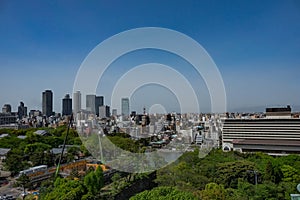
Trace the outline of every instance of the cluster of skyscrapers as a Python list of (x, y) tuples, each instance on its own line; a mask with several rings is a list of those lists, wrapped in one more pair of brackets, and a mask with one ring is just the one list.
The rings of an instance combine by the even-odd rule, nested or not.
[[(12, 108), (10, 104), (5, 104), (2, 108), (1, 118), (4, 124), (8, 123), (12, 123), (12, 121), (16, 121), (16, 118), (21, 119), (29, 115), (29, 117), (38, 116), (44, 116), (48, 118), (52, 116), (67, 116), (73, 113), (77, 113), (83, 111), (82, 106), (82, 96), (80, 91), (73, 92), (73, 98), (67, 93), (62, 100), (62, 106), (61, 115), (59, 113), (55, 113), (53, 109), (53, 92), (50, 90), (46, 90), (42, 92), (42, 110), (30, 110), (28, 114), (27, 108), (23, 102), (20, 102), (17, 112), (12, 112)], [(110, 110), (110, 106), (104, 104), (104, 96), (98, 96), (94, 94), (87, 94), (86, 97), (86, 108), (84, 111), (94, 114), (100, 118), (106, 118), (112, 115), (117, 116), (117, 109), (112, 109), (112, 113)], [(121, 98), (121, 115), (129, 117), (130, 113), (130, 107), (129, 98)]]
[[(112, 110), (112, 113), (110, 111), (110, 106), (104, 104), (104, 96), (98, 96), (94, 94), (89, 94), (87, 95), (86, 96), (86, 107), (85, 111), (93, 113), (99, 117), (102, 118), (110, 117), (111, 113), (112, 115), (117, 115), (117, 110), (115, 109)], [(66, 94), (64, 98), (62, 100), (62, 116), (69, 115), (73, 112), (73, 113), (77, 113), (83, 110), (81, 106), (82, 106), (82, 96), (80, 91), (76, 91), (73, 95), (73, 99), (71, 98), (69, 94)], [(48, 117), (54, 114), (53, 111), (53, 94), (51, 90), (45, 90), (42, 94), (42, 113), (46, 116)], [(129, 102), (129, 98), (122, 98), (121, 101), (121, 114), (124, 116), (128, 116), (130, 115)]]

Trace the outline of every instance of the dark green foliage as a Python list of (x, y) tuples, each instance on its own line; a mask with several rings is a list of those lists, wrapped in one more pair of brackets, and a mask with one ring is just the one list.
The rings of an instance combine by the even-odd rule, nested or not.
[(24, 146), (24, 144), (25, 144), (23, 140), (18, 138), (15, 136), (10, 136), (2, 138), (1, 137), (0, 148), (12, 148), (17, 147)]
[(12, 149), (12, 150), (8, 152), (7, 157), (6, 157), (4, 165), (6, 170), (10, 171), (12, 174), (12, 176), (16, 175), (18, 172), (24, 169), (30, 165), (25, 161), (23, 160), (24, 156), (24, 151), (20, 149), (16, 148), (17, 149)]
[(29, 159), (32, 163), (33, 167), (34, 166), (45, 164), (49, 164), (49, 161), (51, 161), (49, 150), (51, 149), (51, 146), (43, 143), (36, 142), (36, 143), (26, 145), (25, 150), (24, 148), (24, 153)]
[(92, 171), (87, 174), (84, 178), (84, 184), (85, 186), (91, 194), (96, 195), (104, 185), (104, 181), (102, 168), (101, 167), (97, 167), (96, 171)]
[[(55, 165), (55, 156), (50, 153), (51, 148), (57, 148), (58, 146), (63, 144), (64, 139), (67, 129), (66, 125), (55, 128), (41, 128), (49, 132), (50, 136), (43, 136), (33, 133), (38, 130), (33, 128), (29, 129), (16, 130), (6, 129), (0, 129), (0, 134), (6, 133), (10, 136), (2, 138), (1, 137), (0, 148), (10, 148), (11, 150), (8, 154), (6, 160), (4, 160), (4, 165), (6, 169), (12, 172), (12, 176), (16, 175), (20, 171), (29, 167), (44, 164), (48, 165), (49, 167)], [(69, 154), (73, 156), (68, 160), (73, 160), (75, 155), (79, 155), (79, 151), (84, 151), (85, 155), (89, 155), (88, 151), (86, 150), (77, 134), (76, 130), (70, 128), (69, 138), (66, 144), (82, 145), (77, 150), (71, 149)], [(20, 139), (16, 137), (20, 135), (26, 135), (26, 139)]]
[(191, 193), (183, 191), (181, 191), (175, 188), (171, 187), (158, 187), (149, 191), (147, 190), (134, 196), (135, 197), (131, 197), (130, 200), (168, 200), (172, 199), (181, 200), (196, 200), (197, 198)]
[(275, 174), (274, 169), (272, 165), (272, 162), (270, 161), (268, 161), (266, 166), (264, 175), (263, 179), (264, 181), (268, 181), (275, 182)]
[(212, 200), (210, 199), (219, 200), (226, 200), (226, 191), (223, 185), (219, 185), (215, 183), (210, 183), (205, 186), (205, 189), (199, 192), (200, 193), (199, 195), (202, 200)]
[[(294, 155), (279, 157), (273, 157), (262, 153), (248, 154), (244, 154), (233, 152), (229, 152), (225, 153), (220, 150), (212, 150), (209, 155), (201, 159), (197, 157), (197, 153), (193, 152), (186, 153), (179, 158), (177, 162), (157, 171), (157, 177), (156, 182), (161, 186), (172, 186), (182, 190), (192, 192), (202, 199), (215, 199), (238, 200), (257, 200), (266, 199), (270, 200), (285, 199), (290, 199), (290, 193), (297, 193), (296, 186), (300, 181), (299, 159), (300, 155)], [(255, 176), (254, 171), (256, 171), (257, 177), (257, 185), (255, 185)]]
[(118, 136), (113, 136), (115, 137), (109, 136), (108, 137), (112, 143), (113, 143), (120, 148), (124, 150), (136, 153), (140, 152), (139, 151), (139, 144), (131, 139), (126, 137), (126, 138)]
[(255, 170), (255, 166), (254, 163), (244, 160), (241, 160), (233, 162), (228, 162), (217, 164), (216, 181), (217, 182), (222, 184), (226, 187), (237, 188), (238, 180), (239, 178), (246, 179), (251, 175), (251, 171)]
[(31, 186), (29, 177), (27, 175), (23, 174), (17, 179), (16, 180), (16, 186), (22, 187), (23, 189), (23, 191)]
[(82, 182), (78, 180), (71, 180), (59, 178), (58, 177), (54, 183), (54, 186), (51, 192), (47, 193), (48, 194), (43, 194), (41, 199), (50, 200), (54, 200), (58, 199), (65, 200), (81, 200), (81, 197), (87, 193), (87, 190)]

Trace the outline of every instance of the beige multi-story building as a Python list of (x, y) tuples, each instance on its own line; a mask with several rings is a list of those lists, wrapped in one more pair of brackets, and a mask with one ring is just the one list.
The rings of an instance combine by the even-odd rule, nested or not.
[(285, 108), (272, 108), (274, 109), (266, 108), (266, 118), (248, 119), (238, 119), (228, 118), (224, 120), (223, 128), (222, 133), (222, 144), (223, 150), (237, 150), (243, 152), (253, 152), (257, 151), (266, 152), (272, 154), (300, 153), (300, 119), (295, 118), (291, 118), (291, 112), (290, 107)]

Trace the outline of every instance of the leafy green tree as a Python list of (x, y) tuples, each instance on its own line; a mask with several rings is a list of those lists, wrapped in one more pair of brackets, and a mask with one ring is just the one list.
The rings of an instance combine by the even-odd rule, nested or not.
[(67, 149), (67, 162), (71, 162), (72, 161), (77, 157), (79, 156), (80, 152), (80, 147), (73, 146), (75, 147), (71, 147)]
[(217, 182), (225, 185), (225, 187), (237, 188), (238, 180), (240, 178), (242, 178), (246, 180), (251, 174), (249, 174), (249, 171), (251, 171), (255, 170), (255, 166), (254, 163), (245, 160), (241, 160), (239, 161), (231, 162), (221, 163), (217, 165), (218, 167), (216, 175), (218, 177), (216, 178)]
[(112, 182), (113, 180), (112, 185), (113, 189), (115, 192), (119, 190), (121, 176), (120, 173), (115, 173), (112, 177)]
[(0, 148), (13, 148), (17, 147), (24, 146), (24, 141), (23, 143), (22, 139), (20, 139), (15, 136), (11, 136), (7, 137), (1, 138)]
[(31, 161), (33, 166), (44, 164), (47, 164), (45, 158), (45, 151), (50, 150), (51, 148), (51, 146), (43, 143), (37, 142), (33, 144), (30, 144), (26, 145), (25, 150), (24, 148), (24, 153), (28, 156), (30, 161)]
[(277, 195), (277, 185), (272, 182), (267, 182), (263, 184), (257, 184), (259, 185), (255, 186), (255, 193), (256, 194), (252, 195), (254, 200), (259, 200), (263, 199), (272, 200), (277, 200), (279, 199)]
[(201, 189), (205, 187), (209, 180), (201, 171), (204, 166), (199, 164), (200, 160), (198, 157), (198, 152), (196, 151), (194, 152), (190, 152), (186, 153), (182, 156), (181, 156), (177, 162), (170, 165), (157, 171), (157, 178), (155, 181), (161, 186), (173, 186), (183, 190), (190, 190)]
[(272, 167), (272, 162), (270, 161), (268, 161), (265, 169), (264, 178), (263, 176), (264, 181), (270, 181), (274, 182), (275, 181), (274, 170), (273, 165)]
[(25, 140), (27, 144), (31, 144), (41, 141), (42, 137), (41, 136), (34, 133), (34, 131), (28, 131), (27, 133), (26, 131), (26, 136)]
[(11, 172), (12, 176), (16, 175), (20, 171), (27, 167), (28, 167), (28, 163), (26, 161), (22, 161), (24, 160), (24, 153), (21, 149), (15, 148), (17, 149), (11, 149), (13, 150), (9, 151), (5, 160), (4, 167)]
[(218, 200), (226, 200), (226, 191), (223, 185), (219, 185), (215, 183), (208, 183), (205, 187), (205, 189), (201, 191), (200, 192), (200, 196), (202, 200), (213, 200), (211, 199)]
[(103, 172), (101, 167), (97, 167), (96, 171), (95, 172), (93, 171), (87, 174), (84, 178), (84, 184), (88, 190), (91, 194), (96, 195), (104, 185), (104, 181)]
[(44, 195), (43, 194), (41, 200), (54, 200), (58, 199), (63, 200), (81, 200), (82, 196), (86, 194), (88, 192), (87, 191), (84, 185), (81, 181), (77, 180), (71, 180), (59, 178), (58, 177), (54, 183), (54, 186), (52, 191)]
[(255, 185), (252, 184), (248, 182), (243, 179), (238, 179), (238, 187), (237, 189), (239, 193), (243, 196), (250, 196), (250, 194), (254, 194), (255, 192)]
[(118, 147), (124, 150), (129, 151), (134, 153), (138, 153), (139, 151), (139, 144), (135, 142), (131, 139), (130, 138), (126, 138), (118, 136), (108, 136), (109, 140), (113, 143)]
[(290, 194), (294, 194), (298, 193), (298, 190), (297, 192), (296, 187), (298, 183), (288, 182), (280, 182), (277, 187), (277, 193), (278, 199), (283, 199), (290, 200)]
[(23, 188), (23, 192), (25, 193), (25, 189), (31, 187), (30, 179), (26, 174), (22, 174), (17, 180), (16, 178), (16, 185)]
[(195, 200), (197, 199), (192, 193), (178, 190), (178, 189), (171, 187), (157, 187), (149, 191), (147, 190), (136, 195), (130, 198), (130, 200), (167, 200), (171, 199), (184, 200)]
[(298, 171), (293, 167), (289, 165), (283, 165), (281, 168), (281, 170), (283, 174), (283, 181), (288, 182), (297, 182), (297, 184), (300, 180), (300, 176)]
[(60, 145), (63, 144), (64, 138), (55, 136), (51, 136), (49, 137), (42, 137), (40, 141), (41, 142), (45, 144), (47, 144), (51, 146), (52, 148), (56, 148)]

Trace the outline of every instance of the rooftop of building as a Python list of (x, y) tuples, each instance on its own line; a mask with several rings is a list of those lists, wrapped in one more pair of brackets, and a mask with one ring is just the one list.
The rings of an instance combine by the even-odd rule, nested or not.
[(291, 112), (291, 108), (288, 104), (287, 107), (280, 107), (266, 108), (266, 112), (273, 112), (271, 113), (275, 112), (273, 113), (280, 112)]

